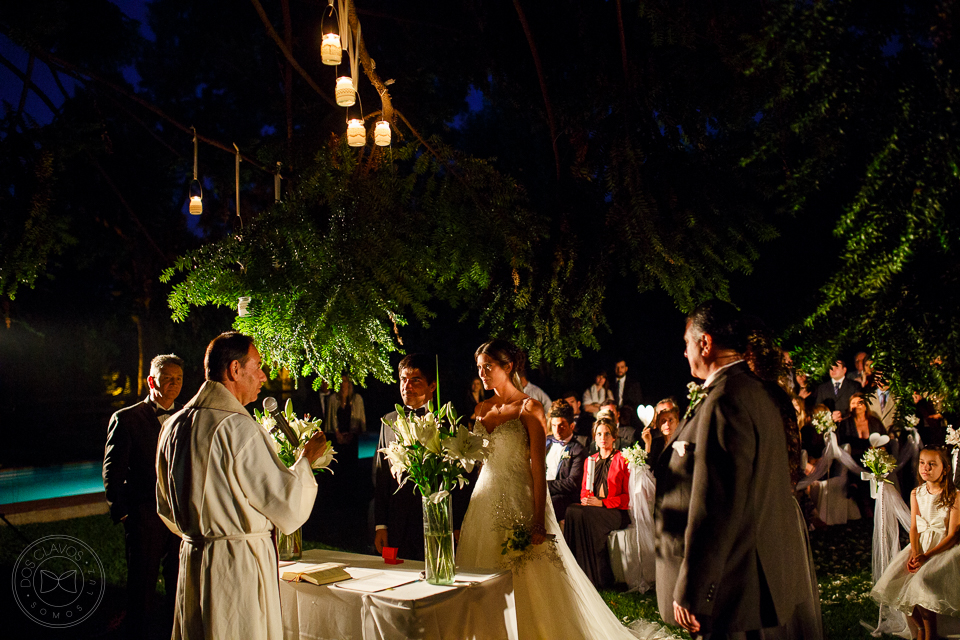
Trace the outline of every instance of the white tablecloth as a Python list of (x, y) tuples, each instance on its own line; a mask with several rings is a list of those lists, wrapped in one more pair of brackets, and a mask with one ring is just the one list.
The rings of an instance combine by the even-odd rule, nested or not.
[[(304, 639), (331, 640), (472, 639), (517, 639), (516, 618), (511, 572), (492, 572), (484, 574), (457, 574), (457, 581), (479, 583), (466, 586), (436, 587), (421, 581), (374, 593), (364, 593), (337, 588), (333, 585), (318, 586), (307, 583), (290, 583), (280, 580), (280, 592), (285, 640)], [(346, 564), (348, 573), (351, 567), (390, 572), (411, 572), (411, 577), (424, 569), (423, 562), (406, 561), (398, 565), (386, 565), (380, 557), (322, 550), (304, 551), (302, 563), (338, 562)], [(289, 571), (294, 567), (281, 567), (280, 572)]]

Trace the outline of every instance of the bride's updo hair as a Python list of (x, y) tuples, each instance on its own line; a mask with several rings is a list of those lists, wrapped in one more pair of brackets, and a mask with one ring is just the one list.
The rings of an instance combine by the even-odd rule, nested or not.
[(510, 342), (502, 339), (493, 339), (483, 344), (476, 350), (474, 358), (475, 362), (482, 354), (486, 355), (497, 362), (504, 368), (507, 364), (512, 365), (511, 374), (511, 381), (516, 388), (522, 391), (522, 385), (520, 379), (519, 372), (524, 369), (526, 357), (522, 350)]

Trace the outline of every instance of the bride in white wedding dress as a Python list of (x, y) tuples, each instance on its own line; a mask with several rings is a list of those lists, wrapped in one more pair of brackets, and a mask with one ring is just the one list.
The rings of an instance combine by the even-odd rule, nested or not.
[[(546, 499), (545, 459), (545, 420), (541, 404), (521, 392), (516, 370), (522, 354), (514, 345), (502, 340), (494, 340), (481, 346), (476, 353), (478, 372), (485, 389), (494, 390), (495, 396), (477, 406), (474, 430), (489, 440), (489, 456), (481, 471), (462, 525), (457, 556), (458, 569), (499, 568), (512, 570), (519, 636), (522, 640), (674, 638), (664, 627), (644, 621), (635, 622), (630, 628), (624, 627), (608, 607), (581, 569), (564, 541), (550, 501)], [(518, 530), (529, 531), (531, 544), (522, 551), (509, 550), (504, 555), (504, 545)]]

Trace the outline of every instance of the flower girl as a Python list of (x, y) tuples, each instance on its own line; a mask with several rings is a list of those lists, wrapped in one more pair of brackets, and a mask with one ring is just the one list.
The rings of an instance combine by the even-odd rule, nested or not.
[(871, 592), (871, 597), (881, 604), (891, 606), (907, 614), (911, 631), (918, 640), (932, 640), (936, 638), (936, 613), (960, 617), (960, 547), (956, 544), (960, 535), (960, 494), (954, 486), (951, 476), (949, 459), (945, 450), (937, 447), (926, 447), (919, 453), (918, 486), (911, 492), (911, 517), (910, 546), (902, 550), (890, 563)]

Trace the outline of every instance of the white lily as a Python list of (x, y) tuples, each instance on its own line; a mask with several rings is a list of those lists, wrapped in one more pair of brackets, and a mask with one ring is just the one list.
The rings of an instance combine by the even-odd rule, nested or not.
[(313, 469), (328, 469), (332, 474), (333, 471), (329, 466), (337, 452), (333, 448), (332, 443), (327, 442), (323, 453), (311, 465)]
[(435, 417), (431, 412), (421, 418), (415, 419), (416, 438), (429, 452), (439, 455), (443, 455), (443, 449), (440, 438), (438, 425)]
[(459, 426), (455, 436), (443, 440), (442, 446), (449, 458), (455, 460), (459, 460), (468, 473), (472, 471), (476, 463), (486, 459), (487, 451), (484, 446), (484, 439), (479, 435), (473, 434), (465, 426)]
[(389, 462), (391, 473), (399, 483), (401, 475), (407, 472), (409, 468), (409, 460), (406, 449), (398, 442), (394, 440), (388, 447), (378, 450), (383, 453)]
[(437, 504), (445, 497), (449, 495), (449, 491), (441, 490), (430, 495), (428, 499), (432, 504)]
[(262, 427), (269, 432), (276, 427), (276, 421), (272, 415), (265, 413), (261, 420)]
[(412, 445), (417, 439), (413, 422), (407, 417), (399, 415), (394, 425), (394, 429), (396, 433), (397, 439), (402, 445)]

